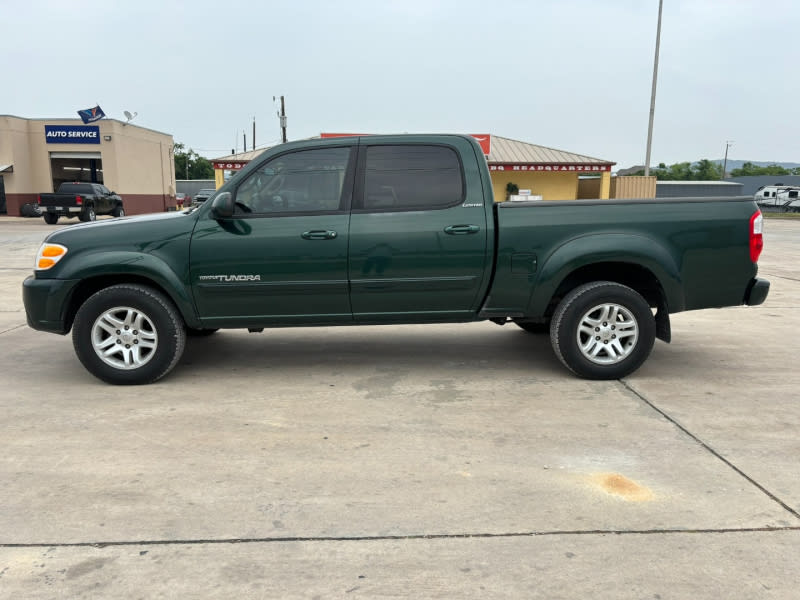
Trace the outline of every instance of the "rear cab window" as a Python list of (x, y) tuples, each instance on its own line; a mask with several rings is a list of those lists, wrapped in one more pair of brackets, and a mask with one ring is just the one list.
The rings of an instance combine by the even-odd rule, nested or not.
[(95, 193), (95, 190), (92, 184), (86, 183), (73, 183), (67, 182), (61, 184), (57, 193), (78, 194), (85, 194), (90, 195)]

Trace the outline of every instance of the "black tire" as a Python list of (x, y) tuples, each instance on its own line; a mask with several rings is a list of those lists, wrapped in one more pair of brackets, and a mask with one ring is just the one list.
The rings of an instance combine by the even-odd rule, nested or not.
[(112, 217), (117, 218), (124, 217), (125, 215), (124, 209), (122, 205), (118, 204), (113, 208), (112, 213)]
[(45, 212), (41, 214), (43, 214), (43, 218), (46, 223), (50, 225), (54, 225), (57, 224), (59, 217), (60, 216), (54, 213)]
[[(178, 311), (169, 299), (160, 292), (147, 286), (134, 284), (119, 284), (101, 290), (90, 297), (82, 304), (75, 317), (72, 336), (74, 348), (79, 359), (86, 369), (96, 377), (110, 384), (133, 385), (152, 383), (163, 377), (174, 368), (184, 351), (186, 335), (182, 319)], [(109, 353), (110, 348), (116, 351)]]
[(656, 329), (654, 316), (647, 302), (638, 292), (624, 285), (607, 281), (598, 281), (579, 286), (566, 295), (556, 309), (551, 322), (550, 338), (555, 354), (564, 365), (580, 377), (591, 379), (619, 379), (632, 373), (642, 365), (651, 352), (655, 339)]
[(217, 332), (219, 328), (202, 329), (198, 329), (186, 327), (186, 332), (188, 336), (193, 337), (206, 337), (211, 335)]
[(520, 322), (514, 322), (517, 326), (529, 333), (536, 334), (545, 334), (549, 333), (550, 329), (550, 323), (542, 323)]
[(34, 203), (25, 203), (20, 208), (20, 212), (21, 216), (26, 217), (38, 217), (42, 214), (38, 204)]
[(96, 213), (93, 207), (87, 206), (79, 215), (79, 220), (85, 222), (90, 222), (96, 220)]

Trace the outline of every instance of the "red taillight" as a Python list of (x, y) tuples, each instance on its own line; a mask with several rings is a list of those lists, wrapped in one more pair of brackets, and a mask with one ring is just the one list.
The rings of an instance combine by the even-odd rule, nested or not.
[(755, 212), (750, 219), (750, 235), (749, 239), (750, 257), (753, 263), (757, 262), (763, 249), (763, 217), (760, 211)]
[(76, 204), (78, 205), (82, 205), (82, 197), (79, 195), (77, 195), (75, 199)]
[(39, 194), (37, 197), (37, 203), (40, 204), (41, 204), (41, 197)]

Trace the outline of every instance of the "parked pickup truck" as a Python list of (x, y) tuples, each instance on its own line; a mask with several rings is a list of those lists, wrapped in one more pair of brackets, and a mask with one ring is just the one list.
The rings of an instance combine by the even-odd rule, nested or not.
[(712, 307), (762, 304), (770, 283), (755, 276), (762, 243), (762, 217), (752, 198), (710, 199), (538, 201), (494, 204), (487, 161), (473, 138), (451, 135), (401, 135), (307, 140), (276, 146), (251, 163), (202, 205), (180, 212), (79, 225), (49, 234), (37, 255), (35, 273), (22, 284), (28, 323), (33, 329), (71, 335), (81, 363), (99, 379), (116, 384), (142, 384), (159, 380), (179, 362), (188, 335), (207, 335), (221, 328), (245, 328), (255, 332), (267, 327), (472, 322), (486, 319), (500, 325), (511, 323), (534, 333), (546, 328), (559, 361), (579, 376), (597, 379), (618, 379), (635, 371), (649, 355), (656, 337), (670, 342), (670, 313)]
[(122, 198), (101, 184), (92, 183), (64, 182), (59, 187), (56, 193), (46, 193), (38, 195), (38, 203), (45, 222), (49, 224), (56, 224), (60, 216), (71, 217), (78, 216), (81, 221), (95, 221), (97, 215), (109, 214), (118, 217), (124, 216), (124, 211)]

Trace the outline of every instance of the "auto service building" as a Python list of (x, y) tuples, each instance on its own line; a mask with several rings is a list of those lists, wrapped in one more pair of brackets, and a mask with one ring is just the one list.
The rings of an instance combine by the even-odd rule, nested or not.
[(71, 181), (101, 183), (122, 196), (126, 213), (130, 215), (166, 211), (175, 206), (175, 179), (173, 153), (174, 140), (171, 135), (108, 118), (85, 124), (79, 119), (30, 119), (0, 114), (0, 212), (19, 217), (21, 207), (27, 203), (36, 203), (38, 194), (54, 192), (62, 182)]

